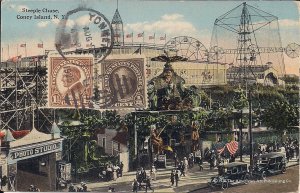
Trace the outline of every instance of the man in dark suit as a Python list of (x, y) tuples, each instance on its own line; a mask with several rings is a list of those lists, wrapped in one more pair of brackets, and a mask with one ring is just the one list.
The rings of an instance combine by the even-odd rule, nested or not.
[(81, 73), (79, 69), (77, 67), (73, 66), (64, 66), (63, 69), (63, 75), (61, 81), (62, 79), (63, 85), (64, 87), (68, 88), (67, 90), (63, 95), (67, 102), (67, 99), (71, 99), (75, 100), (75, 99), (79, 101), (82, 100), (83, 95), (85, 92), (85, 88), (81, 82), (80, 80), (81, 78)]

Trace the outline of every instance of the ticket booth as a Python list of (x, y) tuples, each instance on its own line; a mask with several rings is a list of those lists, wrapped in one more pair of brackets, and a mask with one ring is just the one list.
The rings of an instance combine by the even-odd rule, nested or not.
[(19, 139), (14, 140), (9, 143), (5, 152), (1, 152), (1, 163), (6, 163), (2, 165), (2, 176), (7, 176), (7, 184), (4, 190), (9, 191), (28, 191), (30, 185), (34, 185), (38, 188), (43, 192), (50, 191), (55, 191), (57, 182), (57, 164), (61, 159), (62, 143), (62, 139), (59, 134), (47, 134), (40, 132), (33, 128), (27, 135)]

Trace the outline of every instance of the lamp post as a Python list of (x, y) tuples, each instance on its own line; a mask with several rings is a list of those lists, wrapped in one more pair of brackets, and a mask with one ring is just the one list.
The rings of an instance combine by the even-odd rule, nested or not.
[(241, 108), (240, 112), (241, 120), (240, 118), (241, 122), (240, 120), (239, 131), (239, 135), (240, 149), (240, 162), (242, 162), (243, 149), (242, 140), (243, 142), (243, 138), (242, 127), (243, 129), (242, 124), (243, 111)]
[(250, 113), (249, 109), (245, 108), (241, 109), (238, 109), (240, 110), (234, 109), (232, 112), (236, 113), (240, 115), (240, 119), (239, 132), (239, 142), (240, 158), (240, 162), (244, 161), (242, 160), (243, 152), (243, 130), (242, 132), (243, 126), (243, 113), (248, 114), (246, 113)]

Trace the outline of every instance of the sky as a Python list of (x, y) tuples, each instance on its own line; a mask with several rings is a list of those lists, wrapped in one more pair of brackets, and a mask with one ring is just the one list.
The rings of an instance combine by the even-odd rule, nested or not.
[[(144, 32), (144, 41), (159, 44), (166, 43), (159, 38), (166, 36), (167, 41), (173, 37), (185, 35), (195, 38), (204, 44), (209, 49), (212, 32), (214, 25), (215, 19), (244, 2), (241, 1), (156, 1), (118, 0), (118, 9), (124, 24), (124, 35), (133, 33), (133, 42), (139, 42), (143, 41), (136, 34)], [(25, 56), (25, 48), (19, 45), (26, 43), (26, 51), (28, 56), (43, 53), (45, 49), (54, 49), (55, 35), (59, 20), (55, 19), (17, 19), (17, 16), (31, 16), (36, 15), (31, 12), (22, 12), (22, 9), (34, 10), (39, 9), (58, 10), (60, 16), (75, 8), (82, 7), (91, 8), (103, 14), (107, 19), (111, 21), (117, 6), (117, 0), (54, 0), (50, 1), (34, 0), (1, 0), (1, 59), (2, 61), (14, 56), (19, 55)], [(249, 1), (248, 4), (278, 17), (281, 38), (283, 47), (293, 42), (300, 44), (300, 3), (292, 1)], [(294, 59), (290, 59), (285, 55), (284, 59), (287, 73), (298, 74), (299, 70), (299, 63), (300, 58)], [(78, 22), (79, 26), (88, 18), (82, 17), (72, 21), (71, 25)], [(43, 48), (37, 48), (38, 43), (43, 43)], [(125, 42), (131, 42), (132, 38), (125, 38)], [(155, 40), (149, 40), (149, 37), (155, 35)], [(50, 15), (42, 12), (41, 15)]]

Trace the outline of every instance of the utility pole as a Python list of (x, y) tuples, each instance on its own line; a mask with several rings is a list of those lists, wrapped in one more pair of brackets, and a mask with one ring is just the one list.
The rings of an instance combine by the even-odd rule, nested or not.
[(241, 119), (239, 130), (240, 130), (239, 133), (240, 131), (239, 135), (240, 147), (240, 162), (242, 162), (243, 148), (243, 143), (242, 145), (243, 137), (242, 129), (243, 127), (242, 123), (243, 119), (243, 111), (241, 108), (241, 115), (240, 113), (241, 118), (240, 121)]

